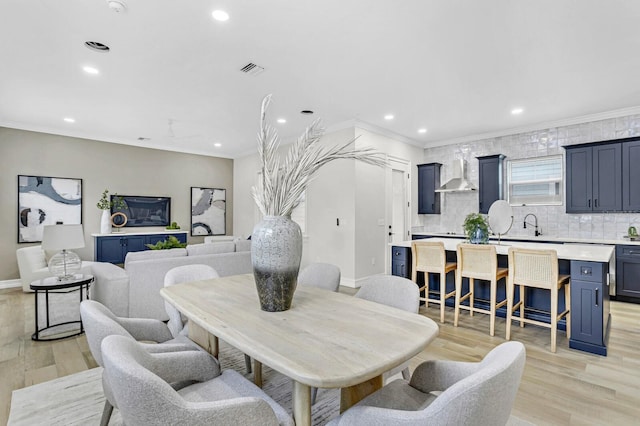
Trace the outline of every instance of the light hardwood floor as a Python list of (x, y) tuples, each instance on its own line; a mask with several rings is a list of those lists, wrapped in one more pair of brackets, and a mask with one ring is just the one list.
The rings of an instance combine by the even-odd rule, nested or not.
[[(564, 332), (558, 333), (558, 350), (556, 354), (550, 353), (550, 337), (548, 329), (532, 326), (521, 328), (513, 324), (513, 339), (522, 341), (527, 347), (527, 361), (523, 378), (512, 413), (521, 419), (542, 425), (623, 425), (640, 424), (640, 309), (640, 305), (611, 302), (612, 322), (608, 357), (602, 357), (568, 349), (568, 343)], [(96, 364), (91, 355), (84, 335), (55, 342), (34, 342), (29, 338), (33, 332), (33, 295), (17, 290), (0, 290), (0, 425), (7, 424), (12, 390), (93, 368)], [(440, 335), (427, 349), (412, 360), (412, 369), (426, 359), (445, 359), (471, 361), (479, 360), (494, 347), (504, 341), (505, 319), (496, 319), (496, 337), (488, 335), (489, 316), (477, 314), (472, 318), (462, 313), (460, 327), (453, 327), (453, 310), (447, 307), (445, 324), (440, 324)], [(439, 306), (432, 303), (429, 308), (421, 308), (421, 313), (439, 322)]]

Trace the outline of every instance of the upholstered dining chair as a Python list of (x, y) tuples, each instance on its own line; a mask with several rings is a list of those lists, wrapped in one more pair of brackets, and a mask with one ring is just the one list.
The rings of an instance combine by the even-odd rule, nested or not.
[[(123, 336), (133, 341), (138, 340), (148, 342), (156, 342), (161, 344), (150, 343), (142, 344), (145, 349), (152, 352), (198, 351), (198, 347), (185, 336), (180, 335), (176, 338), (173, 337), (166, 324), (161, 321), (153, 319), (138, 319), (117, 317), (107, 308), (98, 302), (91, 300), (85, 300), (80, 305), (80, 312), (89, 347), (93, 357), (100, 366), (104, 366), (101, 345), (102, 341), (109, 335), (118, 335)], [(103, 374), (103, 387), (106, 399), (100, 425), (107, 425), (111, 416), (115, 403), (109, 384)]]
[[(134, 425), (165, 425), (169, 424), (208, 425), (293, 425), (293, 419), (283, 408), (260, 389), (234, 370), (227, 370), (222, 373), (216, 360), (202, 352), (184, 352), (157, 354), (147, 352), (136, 341), (115, 335), (103, 339), (102, 348), (106, 378), (112, 385), (112, 390), (125, 424)], [(197, 381), (176, 391), (169, 383)]]
[[(173, 285), (187, 282), (218, 278), (220, 277), (215, 269), (210, 266), (202, 264), (192, 264), (176, 267), (169, 270), (166, 274), (164, 280), (164, 287), (168, 287)], [(165, 309), (169, 318), (167, 325), (173, 336), (176, 337), (181, 334), (188, 337), (187, 318), (182, 315), (174, 306), (165, 301)], [(251, 358), (245, 354), (245, 364), (247, 373), (251, 373), (252, 369), (251, 364)], [(218, 349), (218, 337), (212, 336), (214, 340), (214, 347)], [(217, 358), (219, 353), (212, 354)]]
[(398, 379), (380, 389), (362, 400), (329, 423), (330, 426), (383, 425), (455, 425), (459, 426), (492, 425), (505, 425), (509, 419), (524, 368), (526, 355), (524, 345), (519, 342), (505, 342), (490, 351), (482, 361), (476, 363), (435, 360), (422, 363), (415, 370), (410, 381)]
[(338, 266), (327, 263), (311, 263), (300, 272), (298, 278), (298, 284), (305, 286), (311, 286), (324, 289), (335, 292), (339, 290), (341, 276), (341, 272)]
[[(383, 304), (417, 314), (419, 310), (420, 296), (420, 292), (418, 286), (412, 281), (403, 277), (388, 275), (376, 275), (368, 278), (363, 282), (355, 297)], [(403, 378), (408, 379), (410, 376), (408, 361), (385, 375), (389, 377), (401, 370)]]

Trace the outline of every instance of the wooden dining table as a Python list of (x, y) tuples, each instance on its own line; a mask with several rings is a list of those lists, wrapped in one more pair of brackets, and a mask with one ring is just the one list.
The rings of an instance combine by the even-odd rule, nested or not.
[(189, 336), (206, 348), (209, 340), (202, 336), (202, 331), (223, 340), (253, 358), (258, 368), (254, 369), (257, 383), (261, 383), (261, 363), (293, 379), (293, 416), (297, 426), (311, 425), (311, 388), (341, 388), (341, 412), (382, 386), (382, 375), (420, 353), (438, 334), (438, 325), (427, 317), (343, 294), (311, 287), (298, 286), (290, 309), (283, 312), (266, 312), (261, 310), (252, 273), (179, 284), (161, 290), (161, 296), (189, 319)]

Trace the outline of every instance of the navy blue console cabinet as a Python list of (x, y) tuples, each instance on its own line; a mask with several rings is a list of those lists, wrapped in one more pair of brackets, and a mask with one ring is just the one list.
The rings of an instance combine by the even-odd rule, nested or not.
[(160, 241), (166, 240), (170, 236), (175, 236), (181, 243), (185, 243), (187, 239), (187, 231), (176, 233), (165, 233), (125, 234), (112, 234), (107, 236), (99, 235), (95, 235), (94, 254), (95, 260), (99, 262), (105, 262), (117, 264), (123, 263), (127, 253), (132, 252), (147, 250), (146, 244), (154, 244)]

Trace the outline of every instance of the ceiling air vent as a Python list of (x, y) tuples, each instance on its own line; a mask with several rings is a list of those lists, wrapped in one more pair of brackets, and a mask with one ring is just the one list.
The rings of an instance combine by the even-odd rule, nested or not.
[(255, 76), (263, 72), (264, 68), (253, 63), (248, 63), (240, 69), (240, 71), (249, 75)]

